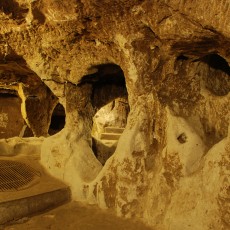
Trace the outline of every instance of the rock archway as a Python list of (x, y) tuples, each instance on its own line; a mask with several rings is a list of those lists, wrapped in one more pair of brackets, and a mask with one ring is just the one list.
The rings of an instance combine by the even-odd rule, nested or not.
[(92, 87), (91, 102), (95, 112), (93, 119), (92, 136), (93, 140), (92, 147), (96, 156), (103, 165), (104, 165), (107, 159), (113, 154), (115, 150), (120, 136), (124, 130), (127, 123), (127, 119), (129, 111), (128, 96), (128, 92), (127, 92), (124, 74), (122, 70), (118, 65), (112, 64), (106, 64), (102, 65), (98, 65), (93, 67), (95, 73), (88, 75), (84, 76), (81, 81), (79, 85), (86, 84), (90, 84)]

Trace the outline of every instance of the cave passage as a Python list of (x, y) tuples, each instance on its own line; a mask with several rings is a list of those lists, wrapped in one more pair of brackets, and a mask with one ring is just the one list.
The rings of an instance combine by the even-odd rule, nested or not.
[(92, 89), (91, 102), (96, 112), (93, 118), (92, 139), (93, 144), (92, 147), (95, 154), (99, 161), (104, 165), (108, 158), (113, 154), (116, 149), (118, 141), (126, 125), (129, 111), (128, 96), (125, 80), (124, 74), (120, 66), (113, 64), (103, 64), (105, 65), (94, 66), (93, 69), (96, 69), (95, 73), (88, 75), (84, 76), (79, 84), (89, 83), (87, 84), (92, 84)]

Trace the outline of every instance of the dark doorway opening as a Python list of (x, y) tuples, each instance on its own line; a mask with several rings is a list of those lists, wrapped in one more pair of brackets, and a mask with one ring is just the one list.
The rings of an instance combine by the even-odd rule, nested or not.
[(124, 130), (126, 125), (129, 112), (128, 96), (124, 74), (120, 66), (113, 64), (105, 64), (92, 67), (93, 73), (83, 77), (79, 85), (84, 84), (91, 84), (92, 88), (91, 103), (95, 110), (95, 114), (93, 118), (92, 139), (92, 148), (96, 156), (100, 162), (104, 165), (108, 158), (115, 152), (119, 138)]
[(54, 109), (53, 112), (51, 119), (51, 121), (49, 129), (49, 135), (53, 135), (57, 133), (63, 129), (65, 125), (65, 110), (63, 106), (59, 103), (58, 103)]

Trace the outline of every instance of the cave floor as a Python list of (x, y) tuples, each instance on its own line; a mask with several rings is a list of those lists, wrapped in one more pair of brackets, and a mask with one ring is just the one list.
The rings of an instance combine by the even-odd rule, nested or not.
[(135, 230), (154, 230), (151, 228), (146, 226), (142, 223), (136, 220), (126, 219), (121, 218), (117, 217), (111, 212), (107, 210), (102, 210), (97, 207), (93, 205), (87, 205), (77, 202), (72, 201), (57, 208), (49, 211), (45, 213), (29, 218), (24, 218), (15, 222), (10, 225), (0, 228), (2, 230), (28, 230), (26, 229), (35, 230), (73, 230)]

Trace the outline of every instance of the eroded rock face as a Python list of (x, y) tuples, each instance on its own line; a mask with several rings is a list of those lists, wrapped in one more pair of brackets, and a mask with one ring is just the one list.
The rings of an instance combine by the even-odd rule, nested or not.
[[(116, 210), (117, 214), (128, 217), (138, 217), (157, 229), (226, 229), (230, 226), (229, 217), (229, 175), (230, 153), (229, 126), (230, 96), (229, 91), (230, 35), (229, 0), (195, 1), (162, 0), (154, 1), (103, 1), (99, 0), (71, 1), (39, 0), (31, 2), (20, 0), (0, 2), (0, 46), (1, 74), (11, 62), (18, 63), (14, 70), (20, 72), (20, 66), (26, 66), (44, 82), (65, 108), (66, 116), (66, 125), (62, 131), (44, 141), (42, 148), (42, 162), (53, 175), (66, 181), (71, 185), (74, 200), (83, 200)], [(103, 168), (93, 154), (91, 134), (93, 117), (95, 113), (95, 103), (93, 103), (94, 83), (88, 82), (82, 83), (83, 76), (93, 76), (101, 71), (96, 67), (104, 64), (115, 64), (123, 70), (128, 96), (130, 111), (126, 128), (119, 141), (114, 155), (108, 160)], [(44, 98), (40, 103), (51, 103), (50, 115), (57, 102), (48, 91), (43, 90), (39, 95)], [(46, 119), (45, 114), (33, 120), (41, 124)], [(28, 108), (28, 113), (37, 113), (37, 103), (32, 103), (34, 110)], [(46, 126), (37, 131), (39, 135), (48, 131)], [(4, 81), (10, 82), (11, 75), (4, 75)], [(19, 79), (20, 85), (24, 81)]]

